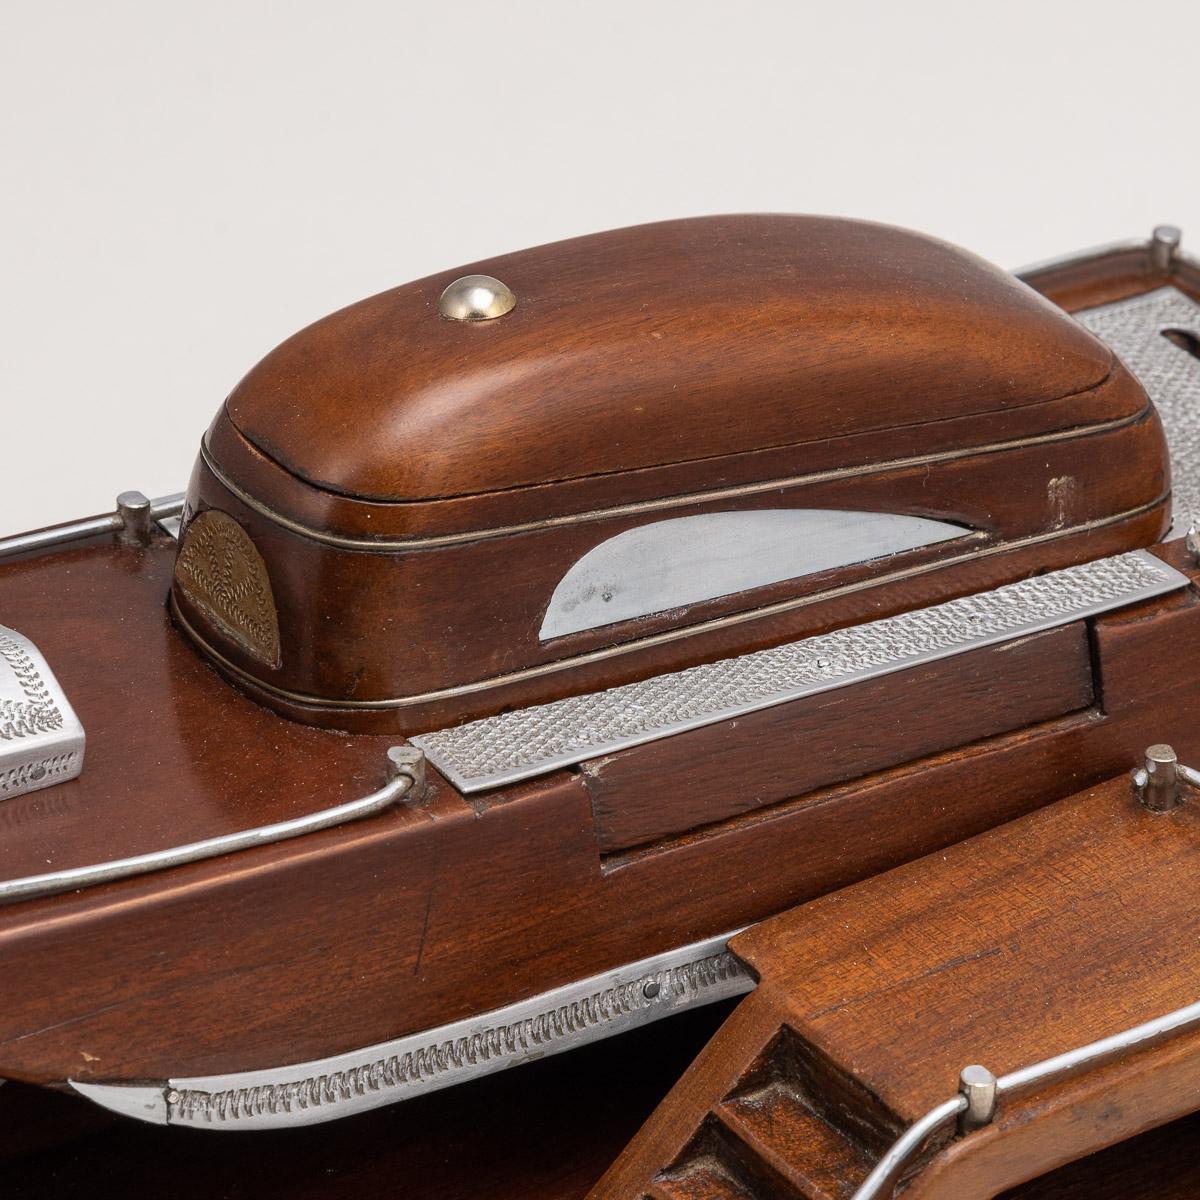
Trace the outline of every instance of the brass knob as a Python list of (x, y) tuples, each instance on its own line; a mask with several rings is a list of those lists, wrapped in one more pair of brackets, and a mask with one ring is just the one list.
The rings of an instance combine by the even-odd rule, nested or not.
[(517, 303), (516, 295), (501, 281), (487, 275), (468, 275), (454, 281), (446, 287), (439, 300), (439, 311), (443, 317), (460, 321), (485, 321), (500, 317), (511, 311)]

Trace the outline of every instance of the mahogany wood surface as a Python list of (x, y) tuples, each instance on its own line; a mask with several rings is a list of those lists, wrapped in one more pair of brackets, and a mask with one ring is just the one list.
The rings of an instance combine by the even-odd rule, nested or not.
[(1200, 285), (1200, 275), (1192, 262), (1183, 258), (1175, 260), (1166, 271), (1151, 262), (1148, 244), (1080, 257), (1068, 263), (1023, 272), (1020, 277), (1036, 290), (1069, 312), (1117, 301), (1170, 283), (1188, 290)]
[[(598, 840), (605, 853), (652, 842), (850, 779), (1089, 707), (1095, 697), (1086, 622), (1078, 623), (734, 719), (582, 764), (581, 773), (591, 796)], [(788, 746), (790, 753), (764, 752), (764, 747)], [(739, 780), (736, 791), (728, 786), (731, 774)], [(672, 787), (665, 793), (661, 783), (669, 778)]]
[[(960, 1067), (979, 1062), (1001, 1076), (1195, 1003), (1200, 919), (1172, 898), (1189, 896), (1199, 880), (1200, 800), (1160, 815), (1138, 805), (1127, 778), (1119, 778), (941, 852), (807, 904), (737, 936), (731, 947), (752, 966), (761, 981), (594, 1192), (595, 1197), (642, 1196), (655, 1187), (668, 1196), (724, 1195), (723, 1174), (750, 1195), (839, 1200), (849, 1195), (900, 1131), (956, 1092)], [(979, 1200), (1199, 1108), (1200, 1032), (1191, 1030), (1034, 1089), (1002, 1098), (993, 1124), (959, 1139), (941, 1138), (911, 1175), (904, 1194), (916, 1200)]]
[(1037, 569), (1046, 570), (1155, 542), (1166, 530), (1169, 480), (1162, 432), (1156, 415), (1142, 415), (1114, 429), (939, 464), (900, 467), (818, 481), (730, 501), (715, 500), (671, 510), (674, 517), (717, 511), (805, 507), (910, 513), (963, 525), (974, 533), (929, 547), (708, 600), (678, 609), (541, 642), (540, 627), (555, 586), (573, 563), (602, 540), (646, 523), (644, 514), (396, 554), (369, 553), (330, 547), (282, 528), (231, 494), (202, 463), (193, 479), (190, 504), (228, 513), (244, 526), (266, 563), (278, 613), (283, 655), (277, 666), (266, 665), (206, 616), (179, 587), (172, 594), (187, 625), (250, 692), (294, 717), (337, 728), (416, 733), (520, 704), (536, 703), (770, 645), (1001, 584)]
[[(888, 227), (819, 217), (744, 215), (661, 223), (538, 248), (413, 283), (349, 307), (296, 334), (249, 372), (215, 419), (193, 478), (183, 527), (208, 508), (234, 517), (264, 563), (262, 589), (277, 610), (281, 654), (261, 654), (184, 578), (173, 594), (185, 631), (232, 679), (285, 714), (324, 727), (409, 734), (778, 643), (905, 607), (995, 586), (1029, 572), (1151, 543), (1165, 532), (1168, 476), (1162, 431), (1140, 385), (1103, 344), (1014, 277), (940, 241)], [(542, 623), (556, 586), (575, 562), (604, 542), (654, 520), (759, 509), (848, 509), (933, 518), (963, 527), (964, 538), (542, 640)], [(493, 322), (461, 323), (439, 317), (436, 297), (456, 274), (481, 272), (514, 279), (518, 308)]]
[[(1130, 765), (1150, 742), (1165, 739), (1200, 757), (1191, 713), (1200, 701), (1200, 682), (1174, 669), (1179, 643), (1196, 637), (1200, 606), (1187, 591), (1091, 623), (1101, 693), (1085, 710), (794, 797), (631, 851), (603, 854), (587, 789), (578, 772), (561, 772), (466, 802), (434, 773), (424, 805), (304, 838), (109, 886), (0, 909), (0, 964), (7, 982), (0, 1014), (0, 1073), (30, 1080), (152, 1078), (268, 1067), (324, 1056), (444, 1024), (703, 937), (721, 934), (990, 827)], [(3, 878), (159, 848), (343, 801), (379, 786), (386, 740), (320, 733), (277, 718), (233, 693), (172, 630), (162, 603), (172, 550), (163, 543), (144, 550), (103, 542), (4, 566), (1, 605), (6, 619), (43, 648), (93, 739), (82, 777), (16, 803), (0, 852)], [(761, 750), (792, 759), (796, 748), (786, 741)], [(1179, 543), (1163, 551), (1189, 571)], [(1103, 688), (1118, 698), (1108, 713)]]
[[(293, 336), (260, 362), (232, 392), (225, 408), (234, 427), (293, 475), (343, 496), (395, 501), (498, 492), (585, 476), (610, 475), (608, 503), (625, 500), (620, 474), (628, 471), (925, 422), (1036, 406), (1095, 388), (1112, 370), (1112, 353), (1012, 276), (945, 242), (893, 227), (826, 217), (752, 214), (686, 219), (613, 231), (526, 250), (431, 276), (345, 308)], [(449, 281), (466, 274), (496, 275), (517, 292), (518, 305), (506, 318), (477, 323), (443, 320), (436, 299)]]
[[(426, 811), (397, 813), (362, 826), (81, 895), (0, 911), (0, 965), (7, 989), (0, 1013), (0, 1071), (41, 1080), (261, 1066), (363, 1044), (555, 984), (594, 969), (773, 912), (1038, 807), (1129, 764), (1147, 742), (1164, 736), (1192, 761), (1200, 758), (1193, 722), (1200, 691), (1179, 663), (1179, 648), (1196, 637), (1194, 601), (1187, 596), (1093, 623), (1100, 693), (1093, 709), (763, 808), (634, 853), (601, 855), (586, 795), (568, 776), (464, 805), (434, 773)], [(0, 617), (42, 643), (93, 736), (85, 779), (0, 807), (2, 877), (160, 846), (350, 798), (378, 785), (382, 749), (395, 740), (321, 733), (278, 720), (233, 693), (176, 638), (162, 609), (171, 550), (163, 544), (144, 552), (98, 542), (0, 567)], [(1112, 1195), (1146, 1168), (1134, 1148), (1149, 1145), (1157, 1196), (1191, 1195), (1182, 1167), (1195, 1123), (1157, 1131), (1021, 1189), (1020, 1196)], [(528, 1145), (520, 1082), (541, 1067), (498, 1076), (515, 1087), (475, 1120), (494, 1146), (521, 1147), (520, 1167), (538, 1173), (557, 1143)], [(1076, 305), (1104, 302), (1163, 282), (1135, 272), (1115, 282), (1101, 271), (1081, 283), (1068, 270), (1054, 285)], [(447, 1153), (421, 1166), (416, 1195), (478, 1195)], [(114, 1162), (99, 1141), (73, 1167), (76, 1182)], [(327, 1004), (350, 988), (355, 1010), (331, 1021)], [(614, 1143), (587, 1149), (582, 1131), (571, 1152), (599, 1163)], [(531, 841), (563, 856), (561, 867), (514, 846)], [(525, 1195), (560, 1195), (543, 1177)], [(175, 1158), (175, 1131), (137, 1131), (162, 1138)], [(1197, 282), (1181, 266), (1176, 277), (1195, 295)], [(432, 1098), (453, 1113), (455, 1092)], [(435, 848), (432, 830), (454, 834)]]

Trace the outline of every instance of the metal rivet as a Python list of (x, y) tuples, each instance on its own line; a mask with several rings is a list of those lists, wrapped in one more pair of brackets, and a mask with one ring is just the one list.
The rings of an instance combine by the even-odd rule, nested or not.
[(967, 1099), (967, 1106), (960, 1118), (960, 1131), (966, 1133), (991, 1123), (995, 1115), (997, 1092), (997, 1079), (991, 1072), (981, 1065), (973, 1064), (963, 1068), (960, 1074), (960, 1093)]
[(651, 980), (644, 984), (642, 991), (645, 998), (650, 999), (655, 999), (659, 994), (662, 987), (657, 980)]
[(181, 1098), (180, 1093), (176, 1090), (172, 1089), (167, 1091), (165, 1098), (167, 1105), (177, 1105)]
[(1150, 245), (1150, 265), (1155, 271), (1168, 272), (1181, 243), (1182, 233), (1178, 227), (1171, 225), (1160, 225), (1155, 227), (1152, 233)]
[(483, 321), (495, 319), (509, 313), (516, 305), (517, 299), (514, 293), (501, 281), (487, 275), (468, 275), (454, 281), (443, 291), (439, 300), (439, 311), (443, 317), (459, 321)]

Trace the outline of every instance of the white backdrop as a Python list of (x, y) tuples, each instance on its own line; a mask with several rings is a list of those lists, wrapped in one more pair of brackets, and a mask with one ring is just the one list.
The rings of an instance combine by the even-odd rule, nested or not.
[(183, 489), (200, 434), (238, 376), (285, 335), (329, 310), (408, 279), (524, 245), (641, 221), (718, 211), (781, 210), (835, 213), (901, 223), (957, 241), (1007, 266), (1177, 222), (1200, 248), (1200, 158), (1193, 149), (1200, 4), (1079, 2), (732, 3), (607, 0), (589, 5), (503, 0), (417, 4), (401, 0), (3, 1), (0, 7), (0, 533), (109, 509), (116, 491), (134, 487), (153, 495)]

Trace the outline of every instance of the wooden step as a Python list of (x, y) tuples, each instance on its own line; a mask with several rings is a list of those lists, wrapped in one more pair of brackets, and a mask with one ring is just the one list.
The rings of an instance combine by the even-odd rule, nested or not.
[(733, 1175), (719, 1156), (712, 1154), (701, 1154), (688, 1160), (668, 1175), (660, 1175), (645, 1193), (645, 1200), (755, 1200), (757, 1193), (744, 1185)]
[(738, 1096), (718, 1106), (715, 1115), (730, 1136), (736, 1139), (762, 1168), (759, 1173), (772, 1175), (796, 1200), (847, 1200), (869, 1172), (873, 1161), (871, 1153), (813, 1112), (790, 1083), (778, 1080), (754, 1092)]

